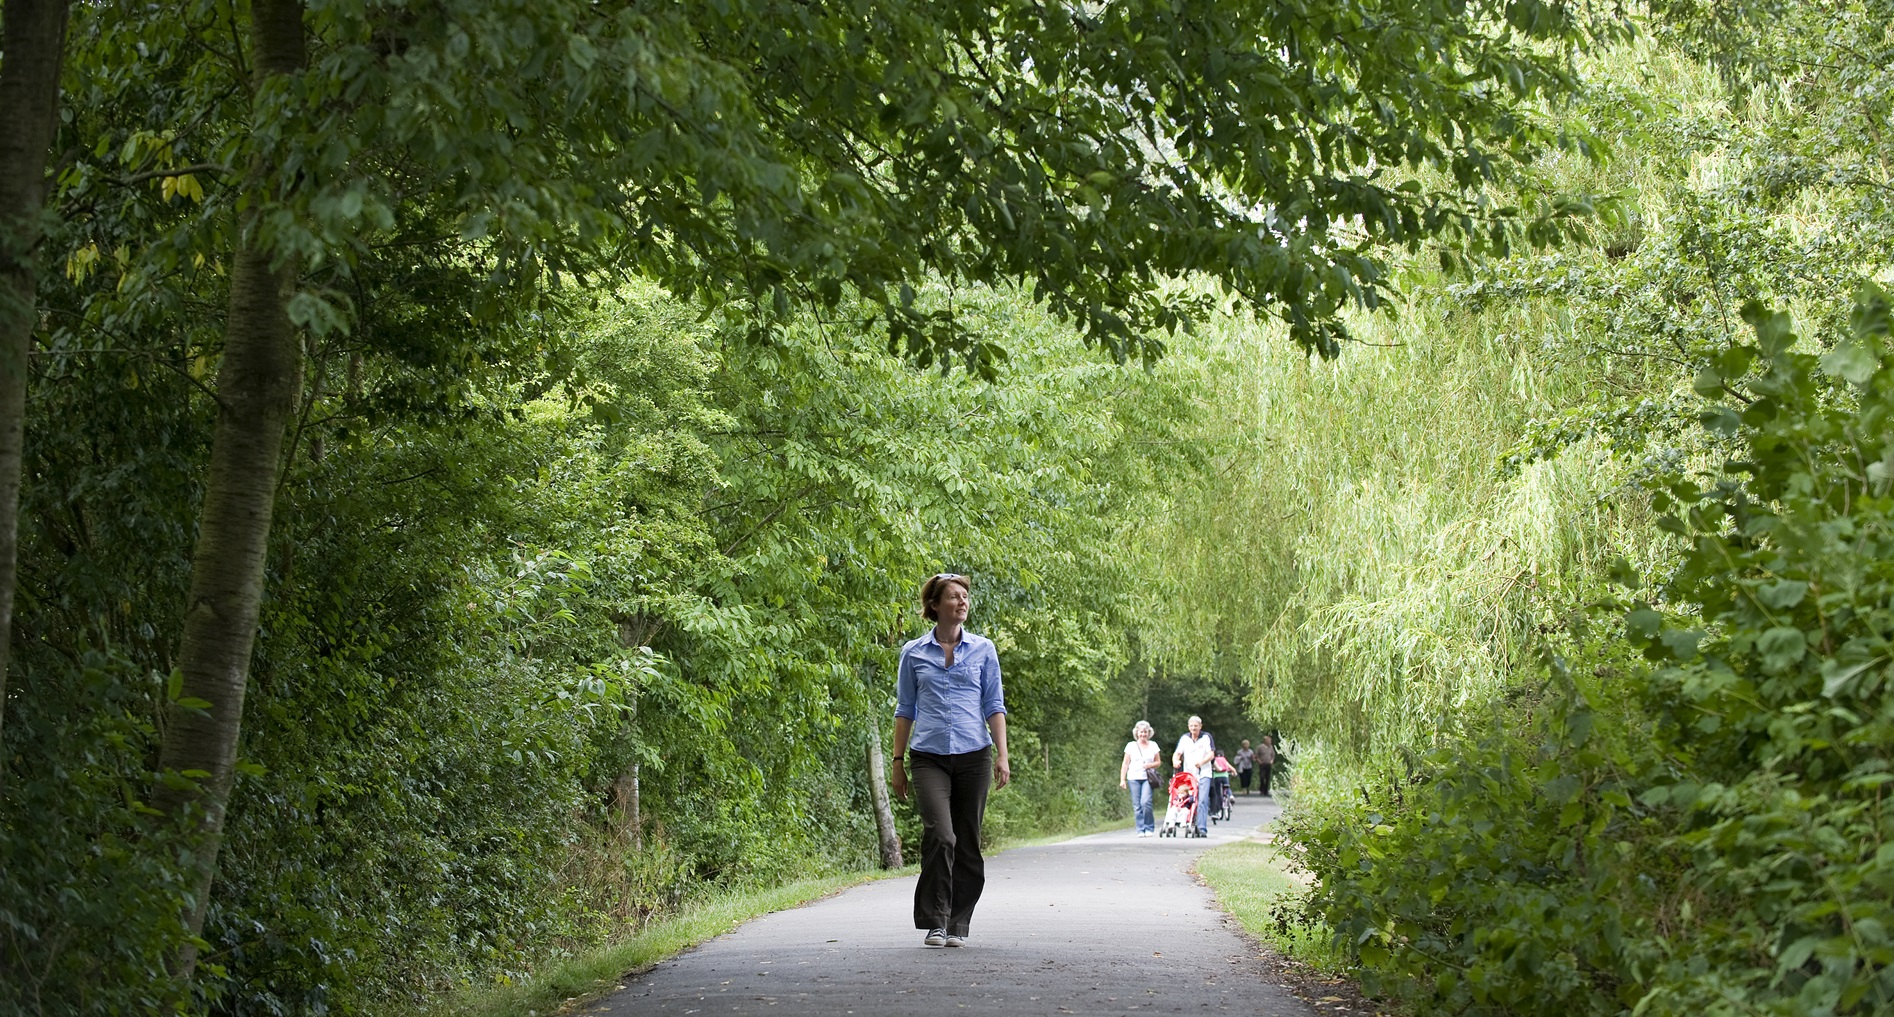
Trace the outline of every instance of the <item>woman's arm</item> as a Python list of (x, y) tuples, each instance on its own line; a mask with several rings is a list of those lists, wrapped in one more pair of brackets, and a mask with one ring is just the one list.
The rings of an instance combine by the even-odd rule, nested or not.
[(1133, 764), (1132, 749), (1128, 746), (1121, 759), (1121, 766), (1120, 781), (1121, 787), (1127, 787), (1127, 779)]
[(906, 801), (908, 790), (908, 781), (904, 760), (913, 724), (913, 719), (897, 715), (894, 722), (890, 784), (898, 798)]
[(1010, 781), (1010, 769), (1006, 733), (1004, 694), (999, 664), (996, 653), (989, 652), (982, 673), (981, 703), (982, 711), (986, 716), (995, 749), (994, 766), (994, 789), (1005, 787)]
[(1006, 733), (1006, 716), (1004, 712), (996, 712), (988, 716), (987, 721), (993, 740), (996, 752), (994, 760), (994, 789), (1005, 787), (1010, 781), (1010, 769)]
[(892, 748), (893, 758), (890, 767), (890, 783), (897, 796), (904, 801), (907, 796), (908, 776), (905, 770), (905, 755), (915, 719), (918, 682), (913, 660), (909, 654), (903, 651), (897, 669), (896, 705)]

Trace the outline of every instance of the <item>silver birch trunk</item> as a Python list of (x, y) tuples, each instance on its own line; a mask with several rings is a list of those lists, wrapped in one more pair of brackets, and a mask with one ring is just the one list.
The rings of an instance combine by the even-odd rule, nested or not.
[(616, 815), (618, 837), (633, 851), (642, 851), (642, 820), (641, 816), (639, 763), (634, 757), (614, 784), (614, 804)]
[(29, 376), (31, 339), (37, 324), (37, 253), (45, 210), (47, 165), (57, 125), (59, 83), (69, 11), (69, 0), (6, 0), (0, 11), (0, 153), (0, 734), (4, 734), (4, 709), (17, 564), (17, 539), (27, 381)]
[[(217, 378), (217, 415), (177, 664), (182, 679), (179, 700), (169, 704), (159, 755), (160, 778), (151, 802), (189, 840), (192, 884), (185, 917), (192, 938), (201, 933), (215, 874), (239, 749), (243, 707), (263, 594), (266, 554), (287, 427), (301, 384), (301, 346), (286, 312), (295, 268), (266, 249), (253, 211), (233, 252), (224, 352)], [(303, 9), (299, 0), (252, 0), (250, 38), (257, 82), (301, 69), (304, 58)], [(186, 940), (174, 960), (174, 973), (189, 979), (198, 960), (195, 942)], [(262, 193), (269, 173), (267, 154), (260, 154), (247, 184)], [(268, 195), (258, 192), (253, 209)]]
[[(616, 831), (621, 841), (635, 852), (643, 849), (640, 786), (640, 765), (635, 753), (614, 783), (614, 807)], [(621, 615), (616, 618), (619, 641), (623, 647), (632, 648), (647, 645), (662, 626), (659, 620), (646, 615)], [(635, 692), (631, 698), (626, 732), (635, 743), (637, 726), (638, 700)]]
[(881, 743), (878, 715), (871, 710), (868, 715), (869, 723), (867, 752), (868, 774), (879, 839), (881, 865), (885, 869), (897, 869), (904, 865), (902, 848), (892, 811), (886, 776), (886, 765)]
[[(614, 805), (617, 833), (621, 841), (633, 851), (641, 851), (643, 847), (640, 790), (640, 765), (635, 753), (614, 783)], [(638, 703), (635, 694), (631, 701), (627, 723), (629, 732), (635, 742)]]

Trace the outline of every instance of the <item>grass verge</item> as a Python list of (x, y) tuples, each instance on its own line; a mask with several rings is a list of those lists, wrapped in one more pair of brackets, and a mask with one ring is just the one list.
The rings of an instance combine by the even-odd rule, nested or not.
[(1328, 929), (1306, 924), (1277, 922), (1278, 905), (1291, 904), (1305, 892), (1304, 884), (1291, 874), (1279, 850), (1261, 840), (1248, 840), (1215, 847), (1200, 855), (1195, 869), (1215, 894), (1220, 908), (1236, 919), (1252, 937), (1266, 947), (1262, 959), (1269, 972), (1268, 979), (1284, 986), (1318, 1014), (1346, 1014), (1350, 1017), (1414, 1017), (1410, 1008), (1393, 999), (1366, 996), (1344, 951), (1335, 944)]
[(525, 982), (461, 990), (423, 1012), (430, 1017), (527, 1017), (564, 1012), (569, 1005), (618, 988), (627, 974), (639, 971), (762, 915), (795, 907), (858, 884), (882, 878), (913, 874), (913, 866), (899, 870), (848, 874), (803, 880), (767, 889), (726, 892), (689, 906), (675, 916), (657, 921), (624, 941), (552, 964)]
[(1290, 874), (1279, 852), (1273, 846), (1254, 839), (1218, 846), (1202, 853), (1195, 868), (1214, 892), (1222, 909), (1237, 919), (1248, 933), (1290, 959), (1304, 963), (1323, 973), (1338, 974), (1347, 971), (1347, 958), (1333, 943), (1328, 930), (1304, 925), (1280, 925), (1271, 914), (1276, 905), (1303, 893), (1303, 884)]

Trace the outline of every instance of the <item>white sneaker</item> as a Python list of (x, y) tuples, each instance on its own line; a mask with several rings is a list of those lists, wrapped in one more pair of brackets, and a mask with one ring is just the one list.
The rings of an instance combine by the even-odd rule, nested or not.
[(945, 929), (936, 928), (929, 931), (924, 939), (924, 946), (937, 947), (946, 945), (947, 941)]
[(946, 935), (944, 942), (944, 946), (952, 948), (959, 948), (966, 946), (966, 937), (955, 935)]

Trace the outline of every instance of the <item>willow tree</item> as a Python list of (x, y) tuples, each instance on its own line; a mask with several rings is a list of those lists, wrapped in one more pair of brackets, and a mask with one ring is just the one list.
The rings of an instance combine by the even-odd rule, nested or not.
[[(166, 185), (201, 202), (202, 214), (152, 227), (145, 246), (193, 252), (228, 279), (215, 434), (157, 801), (202, 836), (193, 931), (201, 920), (231, 782), (286, 420), (304, 377), (305, 344), (357, 328), (356, 268), (398, 238), (416, 261), (479, 267), (496, 317), (520, 312), (543, 286), (574, 275), (633, 274), (740, 315), (764, 338), (799, 305), (834, 313), (863, 301), (896, 353), (993, 377), (1005, 351), (952, 310), (916, 304), (919, 282), (1018, 283), (1116, 358), (1159, 356), (1162, 335), (1208, 314), (1210, 301), (1181, 297), (1174, 280), (1206, 275), (1254, 313), (1280, 315), (1302, 347), (1332, 356), (1347, 337), (1339, 313), (1384, 298), (1383, 247), (1442, 237), (1477, 246), (1552, 239), (1570, 205), (1489, 210), (1481, 192), (1561, 139), (1533, 118), (1534, 103), (1569, 83), (1568, 54), (1589, 32), (1566, 5), (1528, 0), (1133, 1), (1099, 6), (972, 2), (646, 4), (540, 0), (198, 3), (178, 8), (87, 8), (94, 44), (74, 51), (80, 74), (125, 71), (202, 99), (168, 105), (176, 122), (145, 125)], [(120, 139), (73, 138), (80, 162)]]

